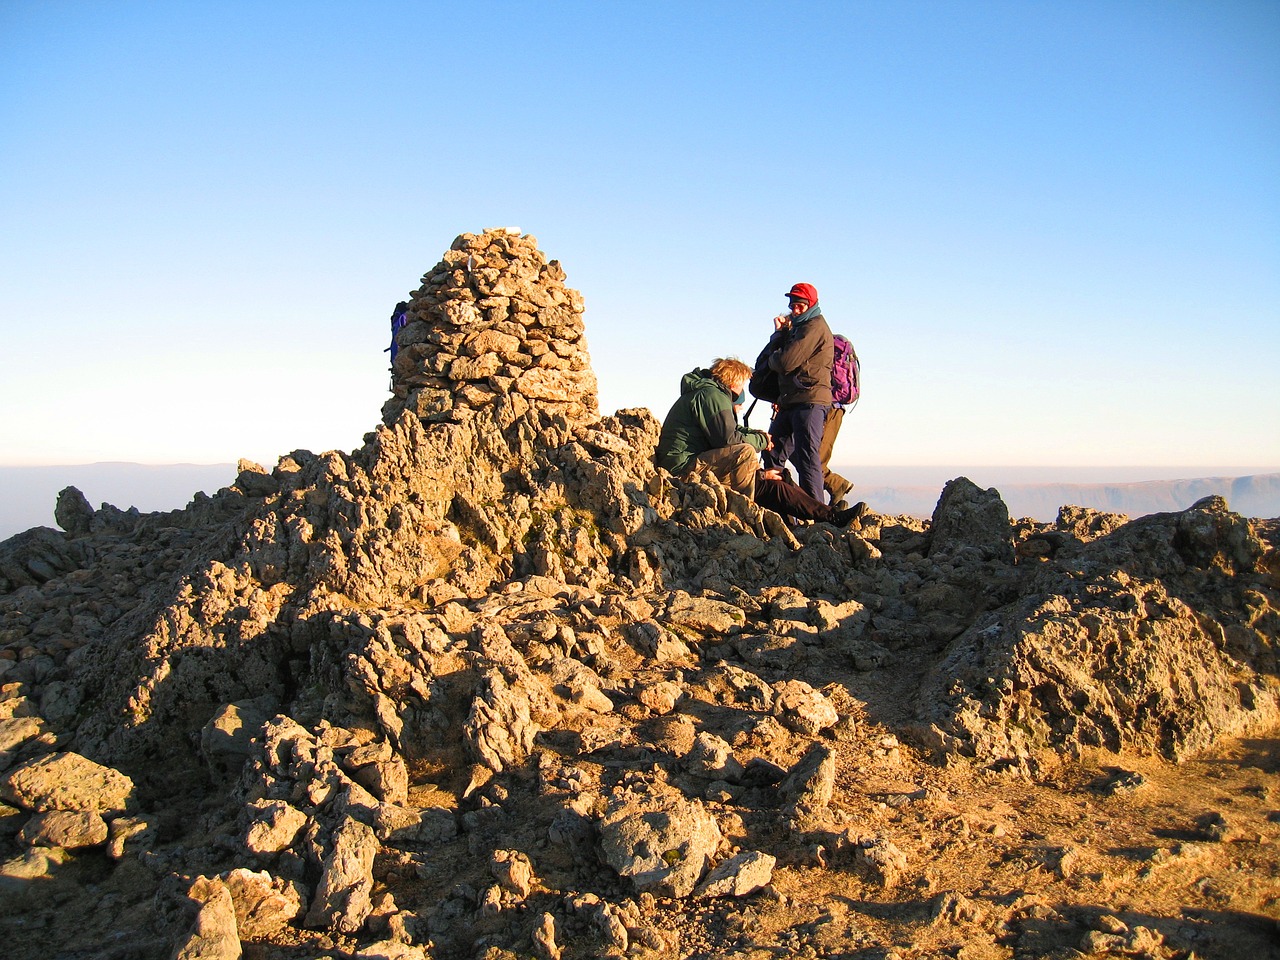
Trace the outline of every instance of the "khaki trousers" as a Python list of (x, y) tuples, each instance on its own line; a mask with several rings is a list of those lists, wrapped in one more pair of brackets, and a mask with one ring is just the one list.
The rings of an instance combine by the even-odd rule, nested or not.
[(832, 473), (829, 469), (829, 464), (835, 443), (841, 427), (845, 412), (844, 408), (832, 406), (828, 412), (819, 451), (823, 474), (823, 482), (825, 490), (832, 495), (832, 502), (835, 502), (852, 487), (851, 483), (840, 475)]
[(756, 472), (759, 467), (758, 453), (749, 443), (739, 443), (706, 451), (695, 456), (694, 460), (707, 466), (711, 471), (725, 486), (750, 498), (754, 498)]

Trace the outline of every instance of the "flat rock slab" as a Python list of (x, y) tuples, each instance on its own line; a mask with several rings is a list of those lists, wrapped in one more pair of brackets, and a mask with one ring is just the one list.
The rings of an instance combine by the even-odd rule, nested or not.
[(38, 758), (16, 768), (0, 781), (0, 789), (6, 799), (24, 808), (42, 813), (57, 810), (83, 811), (100, 813), (125, 810), (134, 788), (132, 781), (124, 774), (74, 753), (59, 753)]
[(742, 851), (714, 869), (694, 894), (699, 897), (745, 896), (767, 886), (771, 881), (776, 860), (774, 856), (758, 851)]
[(107, 842), (109, 834), (108, 826), (100, 815), (94, 812), (57, 810), (44, 813), (37, 813), (26, 824), (19, 835), (19, 842), (32, 846), (77, 849), (99, 846)]

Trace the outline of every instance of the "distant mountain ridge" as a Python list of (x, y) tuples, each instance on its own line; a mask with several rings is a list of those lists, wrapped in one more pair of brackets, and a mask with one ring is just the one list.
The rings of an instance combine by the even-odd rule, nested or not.
[[(1056, 519), (1059, 507), (1069, 504), (1136, 517), (1185, 509), (1204, 497), (1215, 495), (1225, 497), (1232, 511), (1248, 517), (1269, 518), (1280, 516), (1280, 472), (1236, 477), (1216, 477), (1119, 483), (1017, 483), (995, 485), (1013, 517), (1030, 517), (1045, 523)], [(930, 517), (937, 503), (940, 489), (931, 485), (894, 485), (857, 486), (854, 493), (879, 513)]]

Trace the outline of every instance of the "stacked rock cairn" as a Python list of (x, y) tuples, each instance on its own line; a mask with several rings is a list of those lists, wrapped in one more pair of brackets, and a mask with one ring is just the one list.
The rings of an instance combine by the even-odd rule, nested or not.
[(392, 368), (392, 396), (382, 408), (383, 421), (390, 426), (408, 409), (426, 422), (466, 422), (485, 410), (501, 421), (523, 416), (529, 405), (541, 407), (547, 414), (582, 423), (598, 419), (597, 385), (584, 336), (582, 295), (564, 285), (565, 273), (558, 261), (545, 259), (534, 237), (513, 228), (498, 228), (460, 235), (408, 300), (408, 322), (397, 335), (398, 353)]

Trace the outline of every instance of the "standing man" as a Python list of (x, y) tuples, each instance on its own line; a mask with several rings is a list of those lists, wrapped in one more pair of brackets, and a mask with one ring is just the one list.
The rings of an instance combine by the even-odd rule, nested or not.
[(765, 454), (766, 466), (780, 468), (789, 460), (796, 469), (799, 486), (814, 500), (825, 502), (821, 448), (826, 416), (832, 402), (831, 374), (834, 356), (833, 336), (819, 306), (817, 289), (809, 283), (797, 283), (788, 291), (789, 313), (774, 318), (775, 331), (762, 354), (762, 360), (767, 354), (767, 367), (778, 375), (779, 391), (776, 414), (770, 429), (773, 445)]

